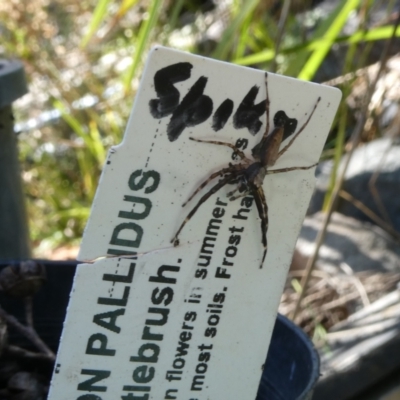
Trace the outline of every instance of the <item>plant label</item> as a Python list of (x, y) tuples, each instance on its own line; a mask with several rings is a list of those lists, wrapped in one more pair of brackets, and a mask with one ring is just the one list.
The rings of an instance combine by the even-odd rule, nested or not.
[[(50, 400), (141, 400), (158, 399), (207, 400), (255, 399), (294, 246), (314, 187), (314, 170), (342, 95), (337, 89), (225, 63), (157, 46), (150, 53), (122, 143), (109, 151), (80, 250), (79, 260), (84, 261), (77, 270), (50, 390)], [(302, 131), (273, 165), (273, 154), (265, 155), (272, 145), (261, 141), (267, 126), (267, 107), (269, 115), (269, 133), (275, 126), (283, 132), (280, 149), (284, 148), (303, 126)], [(193, 139), (222, 142), (234, 144), (240, 151), (222, 144), (194, 141)], [(267, 257), (260, 268), (264, 250)], [(275, 169), (281, 173), (263, 173)]]

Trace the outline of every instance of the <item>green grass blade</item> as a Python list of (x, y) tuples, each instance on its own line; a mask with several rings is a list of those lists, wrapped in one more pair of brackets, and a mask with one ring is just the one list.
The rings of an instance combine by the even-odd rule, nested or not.
[(360, 0), (345, 0), (340, 4), (341, 10), (324, 36), (323, 40), (321, 40), (319, 45), (312, 54), (301, 71), (298, 76), (299, 79), (307, 80), (311, 80), (335, 42), (348, 18), (349, 14), (358, 7)]
[(68, 209), (61, 210), (57, 212), (58, 217), (67, 219), (70, 218), (77, 218), (81, 219), (86, 220), (89, 218), (90, 212), (90, 207), (88, 206), (82, 206), (76, 203), (75, 207), (72, 207)]
[(131, 8), (136, 4), (138, 0), (123, 0), (123, 1), (117, 13), (118, 17), (120, 17), (124, 16), (127, 12)]
[[(369, 30), (368, 32), (362, 31), (358, 31), (350, 36), (338, 36), (333, 43), (350, 44), (354, 44), (362, 42), (371, 42), (373, 41), (389, 39), (393, 32), (393, 26), (384, 26)], [(274, 50), (264, 50), (264, 51), (244, 57), (233, 60), (233, 63), (241, 65), (253, 65), (267, 62), (272, 60), (274, 56)], [(285, 55), (296, 54), (302, 50), (313, 51), (317, 49), (326, 39), (322, 38), (299, 45), (289, 47), (282, 50), (281, 53)], [(400, 26), (396, 31), (396, 37), (400, 37)]]
[(245, 65), (243, 66), (257, 64), (267, 62), (273, 59), (275, 54), (275, 50), (269, 49), (261, 52), (244, 57), (236, 59), (235, 58), (232, 62), (239, 65)]
[(184, 4), (185, 0), (177, 0), (172, 4), (174, 4), (172, 10), (168, 23), (168, 27), (167, 28), (166, 33), (163, 39), (163, 43), (164, 45), (168, 43), (168, 39), (169, 33), (170, 33), (177, 27), (179, 15), (181, 11)]
[(247, 19), (248, 15), (252, 13), (259, 2), (259, 0), (249, 0), (244, 2), (244, 4), (238, 8), (238, 12), (231, 23), (224, 32), (219, 43), (217, 47), (212, 54), (211, 57), (217, 59), (226, 59), (229, 53), (232, 48), (232, 43), (243, 22)]
[[(342, 9), (342, 5), (340, 4), (320, 23), (318, 23), (316, 28), (313, 34), (313, 39), (303, 42), (294, 52), (290, 60), (286, 69), (281, 72), (289, 76), (297, 76), (302, 69), (310, 55), (310, 51), (315, 50), (321, 44), (320, 41), (325, 39), (324, 37), (338, 16)], [(307, 44), (303, 48), (302, 45)]]
[(98, 165), (99, 170), (103, 167), (106, 157), (106, 151), (102, 142), (100, 134), (97, 125), (94, 121), (90, 121), (89, 126), (89, 134), (91, 139), (92, 145), (92, 153), (96, 160)]
[(75, 152), (78, 163), (81, 176), (81, 180), (83, 185), (83, 189), (85, 194), (90, 200), (93, 199), (95, 192), (96, 182), (94, 181), (93, 166), (91, 162), (88, 158), (85, 149), (77, 148)]
[(156, 23), (160, 12), (163, 1), (161, 0), (152, 0), (148, 12), (149, 16), (143, 23), (141, 27), (137, 38), (136, 49), (132, 64), (129, 69), (124, 81), (125, 90), (128, 91), (132, 80), (136, 72), (138, 66), (141, 60), (152, 30)]
[(238, 44), (236, 48), (235, 54), (235, 58), (237, 58), (242, 57), (245, 52), (247, 45), (249, 41), (249, 35), (250, 27), (252, 20), (252, 14), (248, 14), (247, 19), (246, 17), (241, 27), (241, 31), (239, 37)]
[[(96, 125), (93, 120), (89, 124), (89, 133), (76, 118), (72, 116), (62, 103), (59, 101), (54, 101), (54, 107), (60, 111), (62, 119), (66, 122), (75, 133), (83, 140), (85, 144), (87, 149), (93, 157), (96, 163), (98, 168), (101, 169), (105, 160), (106, 154)], [(89, 168), (89, 173), (93, 172), (92, 171), (92, 167)]]
[(339, 118), (338, 125), (338, 133), (336, 137), (336, 141), (334, 151), (334, 158), (333, 160), (334, 164), (332, 172), (329, 180), (329, 184), (324, 199), (322, 209), (326, 212), (332, 195), (336, 180), (337, 172), (342, 157), (345, 144), (345, 139), (347, 123), (347, 107), (346, 103), (342, 101), (341, 105), (340, 105), (338, 114)]
[[(352, 35), (341, 39), (348, 43), (357, 43), (363, 41), (372, 41), (388, 39), (393, 35), (393, 26), (384, 26), (369, 30), (368, 32), (358, 31)], [(400, 27), (398, 27), (395, 34), (396, 38), (400, 36)]]
[(86, 47), (88, 43), (95, 33), (107, 14), (108, 6), (110, 2), (110, 0), (99, 0), (93, 14), (93, 16), (89, 25), (89, 28), (87, 32), (82, 40), (80, 44), (81, 48), (82, 48)]
[(77, 119), (76, 119), (71, 115), (69, 111), (60, 100), (54, 100), (53, 105), (56, 109), (60, 111), (62, 117), (76, 134), (81, 137), (83, 138), (87, 135), (84, 129)]

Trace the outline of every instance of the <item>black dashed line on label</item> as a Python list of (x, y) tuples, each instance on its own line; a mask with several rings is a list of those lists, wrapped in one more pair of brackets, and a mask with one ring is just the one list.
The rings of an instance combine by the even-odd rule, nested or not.
[[(155, 140), (157, 137), (157, 133), (154, 135), (153, 142), (151, 145), (151, 147), (149, 152), (151, 153), (153, 149), (154, 143), (155, 145)], [(146, 161), (145, 168), (147, 168), (150, 158), (150, 156), (149, 156)], [(158, 132), (158, 129), (155, 131)]]
[[(110, 290), (109, 291), (109, 296), (112, 297), (113, 297), (113, 295), (114, 287), (116, 283), (114, 280), (112, 283), (112, 286)], [(118, 261), (116, 266), (115, 273), (113, 274), (118, 275), (118, 269), (120, 265), (120, 262)], [(120, 260), (119, 258), (118, 260)]]
[[(119, 274), (118, 273), (118, 269), (120, 265), (120, 262), (118, 261), (116, 266), (115, 275)], [(112, 283), (113, 288), (114, 287), (116, 283), (114, 280)], [(119, 258), (118, 260), (120, 260)]]

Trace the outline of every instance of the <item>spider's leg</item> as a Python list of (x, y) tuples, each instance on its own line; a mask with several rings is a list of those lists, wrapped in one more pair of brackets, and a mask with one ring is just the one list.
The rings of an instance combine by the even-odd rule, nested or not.
[(244, 172), (242, 171), (235, 171), (226, 177), (221, 180), (215, 185), (206, 193), (202, 196), (196, 205), (189, 213), (185, 219), (182, 223), (171, 242), (176, 246), (180, 243), (178, 237), (180, 233), (185, 225), (192, 217), (203, 203), (211, 196), (228, 183), (233, 180), (238, 176)]
[(270, 126), (270, 117), (269, 119), (270, 103), (268, 87), (268, 74), (269, 73), (265, 72), (265, 78), (266, 96), (266, 127), (265, 131), (263, 135), (263, 139), (268, 135)]
[(190, 137), (189, 139), (197, 142), (204, 143), (208, 143), (217, 145), (221, 145), (229, 147), (233, 150), (234, 150), (236, 154), (238, 154), (241, 159), (246, 159), (246, 157), (244, 153), (234, 145), (230, 143), (218, 141), (205, 140), (193, 138), (194, 137)]
[(319, 96), (314, 106), (312, 111), (307, 119), (304, 124), (300, 127), (298, 131), (292, 138), (289, 142), (283, 149), (279, 151), (278, 156), (279, 157), (288, 150), (288, 148), (292, 145), (294, 141), (298, 136), (305, 128), (309, 122), (315, 111), (321, 99)]
[(248, 185), (245, 182), (241, 181), (240, 183), (239, 181), (235, 189), (227, 193), (227, 198), (232, 201), (233, 200), (239, 197), (242, 197), (242, 195), (237, 196), (233, 198), (231, 198), (235, 192), (239, 191), (244, 194), (243, 195), (243, 196), (247, 194), (249, 191)]
[(317, 163), (314, 164), (309, 166), (303, 167), (293, 167), (277, 169), (269, 170), (266, 171), (266, 175), (273, 174), (275, 174), (285, 172), (289, 172), (295, 170), (307, 170), (312, 168), (319, 164)]
[(241, 164), (237, 164), (231, 166), (227, 168), (224, 168), (210, 175), (204, 182), (199, 185), (195, 191), (191, 195), (182, 205), (183, 208), (188, 202), (192, 200), (197, 193), (205, 187), (208, 183), (214, 179), (219, 176), (222, 176), (227, 173), (231, 173), (237, 170), (237, 166), (241, 167)]
[(239, 186), (238, 185), (235, 189), (227, 193), (227, 198), (228, 198), (230, 199), (233, 195), (235, 193), (239, 190)]
[(262, 260), (260, 265), (260, 269), (262, 268), (265, 260), (268, 248), (267, 243), (267, 233), (269, 224), (268, 213), (268, 207), (262, 186), (257, 186), (253, 183), (249, 185), (255, 200), (258, 212), (261, 222), (262, 242), (264, 249)]
[(232, 201), (236, 200), (236, 199), (244, 197), (248, 195), (249, 191), (250, 190), (247, 190), (242, 193), (236, 196), (233, 196), (229, 197), (229, 200)]

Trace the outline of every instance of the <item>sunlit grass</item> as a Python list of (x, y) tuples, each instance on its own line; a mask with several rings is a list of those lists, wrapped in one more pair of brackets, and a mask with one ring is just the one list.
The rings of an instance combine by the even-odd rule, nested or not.
[[(0, 32), (5, 40), (0, 43), (0, 52), (9, 57), (17, 57), (23, 59), (34, 92), (41, 95), (30, 103), (36, 108), (16, 112), (20, 117), (27, 119), (44, 111), (55, 108), (61, 112), (61, 120), (28, 132), (20, 144), (31, 222), (31, 232), (35, 245), (44, 240), (53, 240), (55, 244), (75, 242), (82, 234), (108, 148), (120, 141), (128, 118), (135, 90), (133, 83), (140, 77), (143, 61), (150, 47), (157, 43), (169, 45), (171, 36), (185, 38), (190, 31), (193, 38), (189, 41), (182, 40), (180, 49), (246, 66), (269, 69), (275, 59), (277, 72), (307, 80), (313, 80), (333, 46), (342, 46), (347, 49), (342, 75), (365, 66), (369, 49), (365, 44), (388, 39), (394, 29), (387, 23), (367, 29), (365, 23), (369, 17), (371, 3), (358, 0), (341, 1), (333, 11), (316, 22), (312, 30), (303, 21), (312, 18), (293, 9), (288, 15), (279, 54), (275, 54), (276, 35), (281, 10), (272, 9), (269, 3), (255, 0), (221, 3), (213, 10), (201, 10), (184, 0), (174, 2), (129, 0), (90, 0), (86, 2), (70, 0), (67, 7), (57, 1), (49, 5), (46, 0), (18, 1), (5, 1), (0, 3)], [(341, 87), (345, 95), (335, 122), (325, 155), (334, 158), (336, 166), (344, 151), (348, 121), (348, 107), (345, 100), (353, 82), (349, 81)], [(351, 35), (343, 35), (343, 28), (351, 14), (359, 15), (359, 28)], [(98, 100), (95, 105), (85, 108), (73, 107), (74, 102), (89, 94), (95, 95)], [(219, 39), (215, 41), (208, 39), (207, 30), (217, 24), (224, 24)], [(364, 50), (355, 63), (355, 54), (362, 44)], [(335, 171), (331, 180), (331, 188), (335, 180)], [(114, 95), (106, 95), (112, 88)]]

